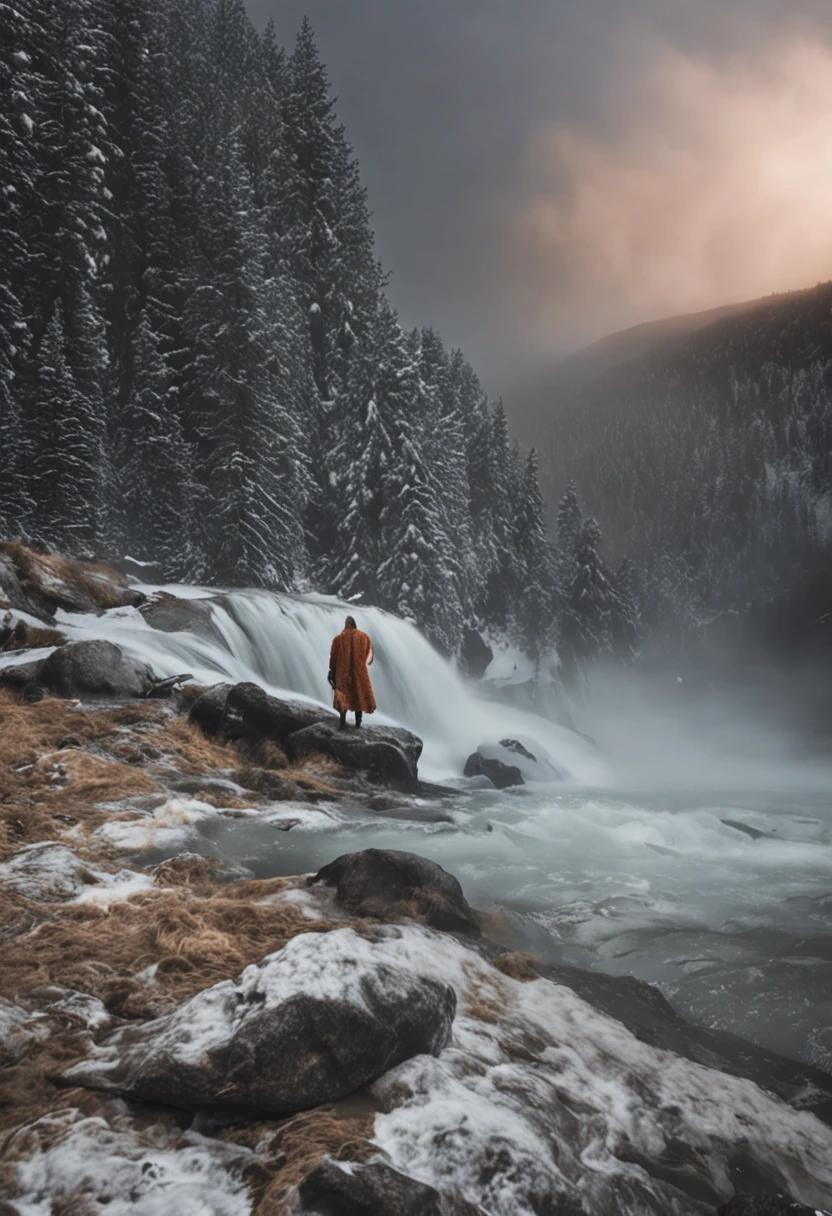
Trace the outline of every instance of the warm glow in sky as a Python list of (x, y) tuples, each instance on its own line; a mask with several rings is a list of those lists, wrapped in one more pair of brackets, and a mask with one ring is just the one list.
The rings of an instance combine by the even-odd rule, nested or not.
[(530, 147), (528, 170), (530, 195), (515, 217), (500, 273), (503, 290), (507, 280), (516, 319), (535, 347), (571, 345), (635, 322), (808, 285), (832, 277), (832, 48), (803, 38), (769, 47), (751, 62), (735, 58), (720, 65), (664, 48), (655, 49), (638, 81), (613, 85), (608, 98), (609, 120), (605, 134), (554, 124), (539, 132)]

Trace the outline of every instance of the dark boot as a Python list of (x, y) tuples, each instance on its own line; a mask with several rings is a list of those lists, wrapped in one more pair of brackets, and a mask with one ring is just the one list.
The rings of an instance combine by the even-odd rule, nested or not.
[(355, 711), (355, 723), (356, 727), (360, 727), (362, 723), (362, 719), (363, 715), (362, 711)]
[(346, 711), (340, 711), (340, 715), (339, 730), (344, 730), (346, 726)]

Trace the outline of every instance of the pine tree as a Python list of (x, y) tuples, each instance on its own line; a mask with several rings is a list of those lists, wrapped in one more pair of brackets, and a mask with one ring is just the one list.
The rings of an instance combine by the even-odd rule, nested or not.
[(640, 619), (636, 583), (636, 573), (633, 565), (628, 558), (624, 556), (610, 584), (610, 630), (612, 655), (623, 662), (630, 662), (636, 656), (640, 634)]
[(61, 305), (57, 301), (37, 359), (37, 372), (31, 406), (36, 441), (33, 466), (33, 496), (39, 505), (35, 530), (42, 539), (70, 555), (81, 555), (92, 551), (97, 544), (103, 477), (105, 435), (94, 404), (77, 386), (65, 355), (65, 338)]
[(303, 563), (302, 509), (304, 484), (303, 451), (286, 370), (292, 364), (287, 349), (295, 334), (285, 311), (292, 303), (279, 295), (278, 285), (263, 276), (264, 249), (250, 183), (241, 159), (239, 146), (233, 140), (221, 160), (222, 174), (205, 181), (201, 207), (201, 264), (186, 311), (185, 326), (194, 352), (192, 374), (188, 383), (189, 411), (201, 440), (200, 479), (217, 503), (207, 542), (211, 573), (218, 580), (234, 584), (289, 587)]
[(539, 471), (537, 453), (533, 448), (526, 461), (515, 524), (516, 536), (515, 542), (520, 583), (515, 612), (524, 646), (539, 668), (541, 656), (553, 642), (557, 606), (554, 599), (554, 586), (550, 549), (545, 522), (545, 508), (539, 485)]
[(572, 674), (592, 660), (610, 651), (612, 643), (611, 628), (611, 613), (612, 591), (609, 577), (601, 557), (602, 536), (597, 522), (589, 517), (582, 526), (575, 550), (575, 573), (564, 610), (561, 629), (562, 656), (567, 672)]
[(134, 358), (136, 370), (127, 411), (131, 418), (133, 438), (123, 472), (125, 512), (128, 523), (127, 541), (131, 555), (157, 563), (170, 579), (183, 579), (193, 576), (199, 569), (199, 559), (193, 552), (193, 538), (196, 531), (192, 474), (193, 455), (184, 439), (175, 404), (171, 373), (161, 353), (159, 339), (145, 314), (140, 320), (136, 335)]

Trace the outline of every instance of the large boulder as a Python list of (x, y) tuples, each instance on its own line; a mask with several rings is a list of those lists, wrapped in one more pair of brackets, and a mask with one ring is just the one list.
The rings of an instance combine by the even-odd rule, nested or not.
[(522, 774), (517, 765), (509, 764), (500, 759), (485, 757), (479, 750), (469, 755), (464, 768), (464, 776), (470, 778), (486, 776), (496, 788), (502, 789), (525, 784)]
[(389, 962), (391, 951), (346, 927), (326, 933), (304, 933), (290, 940), (281, 950), (246, 968), (236, 981), (224, 981), (194, 996), (169, 1015), (116, 1031), (88, 1057), (64, 1072), (64, 1081), (187, 1109), (284, 1115), (339, 1100), (415, 1055), (439, 1053), (449, 1042), (456, 1004), (453, 988)]
[(320, 753), (330, 757), (346, 767), (367, 772), (374, 779), (408, 790), (418, 790), (418, 760), (422, 750), (422, 740), (410, 732), (401, 728), (382, 726), (340, 729), (336, 720), (317, 722), (287, 736), (284, 744), (288, 757), (295, 763), (306, 755)]
[(482, 1209), (459, 1197), (446, 1197), (434, 1188), (394, 1169), (383, 1161), (375, 1161), (359, 1166), (344, 1166), (333, 1160), (325, 1160), (308, 1174), (297, 1190), (302, 1214), (330, 1216), (334, 1213), (350, 1216), (482, 1216)]
[(466, 627), (463, 632), (462, 646), (460, 653), (460, 658), (462, 666), (467, 675), (474, 679), (482, 679), (494, 656), (493, 651), (476, 630)]
[(435, 862), (403, 851), (368, 849), (359, 852), (342, 855), (307, 880), (309, 885), (321, 883), (336, 887), (336, 900), (354, 915), (408, 916), (441, 930), (479, 935), (480, 931), (476, 916), (465, 898), (458, 880)]
[(201, 728), (205, 734), (212, 737), (218, 734), (224, 723), (228, 695), (232, 687), (230, 684), (222, 683), (210, 687), (193, 702), (189, 712), (189, 721)]
[(145, 697), (159, 680), (148, 664), (125, 655), (120, 648), (111, 642), (100, 639), (70, 643), (57, 649), (43, 662), (36, 681), (51, 692), (59, 696), (103, 696), (123, 698)]
[(147, 622), (155, 629), (170, 633), (188, 631), (203, 637), (208, 637), (222, 640), (214, 624), (210, 600), (203, 598), (181, 598), (166, 592), (156, 592), (144, 602), (139, 610)]
[(239, 719), (244, 729), (241, 733), (252, 743), (264, 738), (273, 740), (282, 746), (290, 735), (312, 725), (328, 721), (337, 721), (333, 712), (309, 703), (275, 698), (253, 683), (238, 683), (230, 689), (226, 702), (226, 713)]

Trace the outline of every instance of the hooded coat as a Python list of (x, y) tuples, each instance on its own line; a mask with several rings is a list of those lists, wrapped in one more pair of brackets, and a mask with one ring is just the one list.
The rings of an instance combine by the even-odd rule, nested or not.
[(353, 627), (347, 627), (333, 639), (330, 656), (330, 667), (334, 680), (334, 708), (340, 712), (353, 711), (374, 712), (376, 705), (367, 665), (373, 661), (373, 648), (368, 634)]

